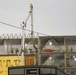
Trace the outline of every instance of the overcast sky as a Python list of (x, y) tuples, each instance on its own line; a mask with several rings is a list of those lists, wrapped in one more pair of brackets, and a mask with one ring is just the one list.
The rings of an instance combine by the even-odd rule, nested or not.
[[(26, 20), (26, 19), (28, 15), (30, 3), (32, 3), (33, 7), (33, 13), (34, 31), (35, 31), (46, 34), (53, 35), (76, 35), (76, 0), (0, 0), (0, 22), (3, 22), (17, 26), (21, 27), (20, 26), (21, 22), (25, 20)], [(0, 34), (11, 33), (21, 33), (21, 30), (19, 29), (7, 26), (3, 25), (5, 24), (0, 24)], [(31, 25), (30, 18), (29, 18), (26, 28), (29, 29), (31, 29)]]

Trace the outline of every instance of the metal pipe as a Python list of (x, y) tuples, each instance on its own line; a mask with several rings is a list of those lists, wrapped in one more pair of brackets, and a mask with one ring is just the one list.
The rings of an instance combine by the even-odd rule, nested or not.
[(66, 38), (64, 36), (64, 48), (65, 46), (64, 53), (64, 64), (65, 70), (64, 70), (66, 74), (66, 69), (67, 65), (66, 60), (66, 55), (67, 47), (66, 42)]
[(21, 64), (22, 65), (24, 65), (24, 55), (25, 43), (25, 30), (27, 21), (31, 15), (31, 36), (33, 39), (33, 12), (32, 14), (33, 7), (31, 3), (30, 5), (31, 8), (29, 14), (25, 22), (23, 21), (21, 25), (22, 25), (22, 52), (21, 57), (22, 55)]
[(22, 28), (22, 51), (21, 49), (22, 53), (21, 56), (22, 60), (21, 61), (21, 65), (24, 65), (24, 53), (25, 45), (24, 47), (25, 41), (25, 34), (24, 25)]
[(30, 8), (31, 18), (31, 38), (33, 38), (33, 8), (32, 4), (30, 4), (31, 10)]
[(8, 49), (8, 46), (6, 40), (4, 40), (5, 52), (6, 55), (8, 52), (7, 47)]

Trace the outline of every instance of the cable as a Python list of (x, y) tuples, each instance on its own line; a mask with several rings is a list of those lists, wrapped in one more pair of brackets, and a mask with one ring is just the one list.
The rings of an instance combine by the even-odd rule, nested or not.
[[(10, 26), (15, 28), (22, 29), (21, 27), (15, 26), (11, 24), (8, 24), (4, 22), (0, 22), (2, 24), (7, 25), (5, 26)], [(34, 31), (32, 32), (44, 35), (49, 36), (50, 36), (50, 35), (38, 32)], [(25, 29), (24, 30), (31, 32), (31, 30)]]
[(4, 22), (0, 22), (1, 23), (7, 26), (10, 26), (15, 28), (22, 29), (22, 28), (9, 24), (8, 24)]

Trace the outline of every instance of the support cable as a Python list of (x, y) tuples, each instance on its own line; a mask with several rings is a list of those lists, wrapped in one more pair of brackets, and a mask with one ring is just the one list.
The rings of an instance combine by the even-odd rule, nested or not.
[[(3, 22), (0, 22), (0, 23), (5, 25), (8, 26), (20, 29), (22, 29), (22, 28), (14, 25)], [(37, 33), (42, 35), (51, 36), (48, 34), (42, 33), (35, 31), (32, 32)], [(28, 29), (27, 29), (23, 29), (30, 32), (32, 31)]]

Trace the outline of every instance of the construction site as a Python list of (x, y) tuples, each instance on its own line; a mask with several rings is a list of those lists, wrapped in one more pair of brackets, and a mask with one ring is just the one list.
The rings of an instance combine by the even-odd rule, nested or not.
[[(34, 5), (30, 4), (30, 10), (28, 16), (25, 21), (22, 22), (21, 25), (22, 34), (4, 34), (0, 35), (0, 75), (76, 75), (76, 37), (75, 35), (69, 36), (52, 36), (40, 33), (34, 31), (33, 26), (33, 6)], [(27, 26), (27, 22), (30, 17), (31, 19), (31, 30), (27, 30), (26, 28)], [(7, 25), (9, 24), (1, 22), (0, 23)], [(29, 31), (30, 33), (31, 34), (27, 34), (26, 31)], [(11, 26), (10, 24), (9, 26)]]

